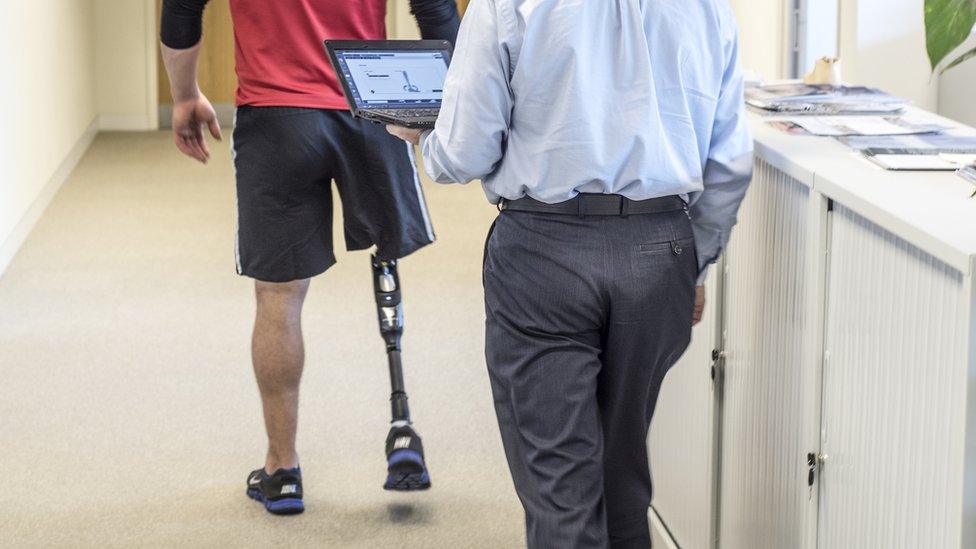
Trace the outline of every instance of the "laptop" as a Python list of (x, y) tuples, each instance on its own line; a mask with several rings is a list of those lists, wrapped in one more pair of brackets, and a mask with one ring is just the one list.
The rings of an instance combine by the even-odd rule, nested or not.
[(411, 128), (429, 129), (433, 127), (440, 110), (444, 83), (451, 57), (452, 47), (450, 42), (436, 40), (352, 41), (326, 40), (325, 46), (343, 88), (345, 97), (354, 116), (381, 124), (393, 124)]

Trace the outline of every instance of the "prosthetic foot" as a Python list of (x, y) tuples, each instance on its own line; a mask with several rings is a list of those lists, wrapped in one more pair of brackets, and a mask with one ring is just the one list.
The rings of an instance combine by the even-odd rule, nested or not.
[(388, 476), (384, 486), (385, 490), (404, 491), (426, 490), (431, 487), (430, 478), (424, 460), (423, 448), (421, 439), (408, 424), (391, 428), (386, 441), (386, 451), (388, 463)]
[(405, 391), (401, 359), (401, 339), (403, 331), (403, 317), (399, 279), (395, 260), (383, 261), (373, 256), (371, 260), (374, 280), (374, 288), (378, 310), (380, 331), (385, 343), (388, 357), (391, 386), (391, 404), (392, 426), (386, 441), (386, 454), (388, 462), (388, 475), (383, 489), (401, 491), (425, 490), (430, 487), (430, 478), (426, 467), (421, 439), (412, 428), (409, 411), (407, 395)]

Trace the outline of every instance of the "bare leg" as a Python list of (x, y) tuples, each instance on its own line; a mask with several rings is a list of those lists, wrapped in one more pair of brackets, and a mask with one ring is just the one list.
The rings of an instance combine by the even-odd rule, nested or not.
[(256, 281), (257, 310), (252, 340), (252, 354), (253, 366), (261, 396), (268, 442), (268, 447), (265, 469), (269, 474), (280, 468), (293, 468), (298, 466), (298, 457), (295, 446), (300, 382), (304, 363), (304, 348), (301, 327), (301, 315), (303, 302), (309, 286), (309, 279), (284, 283), (271, 283)]

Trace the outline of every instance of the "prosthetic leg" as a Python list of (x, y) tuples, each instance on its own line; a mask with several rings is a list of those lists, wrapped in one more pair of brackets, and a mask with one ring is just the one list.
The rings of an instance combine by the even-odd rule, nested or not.
[(399, 280), (396, 260), (383, 261), (372, 255), (371, 260), (380, 331), (384, 340), (388, 357), (391, 386), (391, 404), (392, 426), (386, 441), (386, 452), (388, 463), (388, 475), (383, 489), (401, 491), (425, 490), (430, 487), (430, 479), (425, 463), (422, 442), (412, 427), (404, 382), (401, 359), (401, 339), (403, 331), (403, 315)]

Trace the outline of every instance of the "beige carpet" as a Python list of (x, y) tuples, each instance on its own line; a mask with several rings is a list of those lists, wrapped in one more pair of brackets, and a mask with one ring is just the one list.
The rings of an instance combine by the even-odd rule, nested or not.
[(439, 241), (401, 264), (406, 310), (405, 362), (414, 418), (425, 440), (434, 488), (418, 495), (389, 494), (380, 488), (385, 474), (383, 444), (388, 426), (388, 381), (384, 352), (376, 325), (367, 253), (340, 253), (338, 266), (313, 282), (305, 313), (307, 357), (299, 437), (308, 511), (299, 517), (275, 518), (244, 496), (244, 476), (263, 461), (263, 428), (249, 362), (248, 341), (253, 309), (252, 284), (234, 273), (233, 244), (235, 222), (232, 168), (226, 145), (216, 145), (211, 165), (204, 167), (178, 156), (167, 133), (100, 135), (0, 281), (0, 546), (383, 547), (511, 547), (523, 544), (523, 517), (507, 471), (493, 413), (483, 355), (483, 306), (480, 281), (482, 241), (496, 210), (485, 202), (478, 186), (425, 186)]

